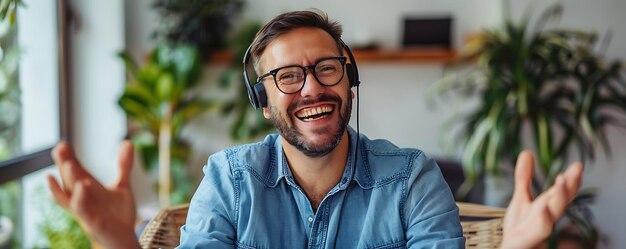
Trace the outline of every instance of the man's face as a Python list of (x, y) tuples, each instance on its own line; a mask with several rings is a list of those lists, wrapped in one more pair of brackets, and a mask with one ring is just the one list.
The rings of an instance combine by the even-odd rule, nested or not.
[[(333, 86), (327, 86), (321, 85), (309, 69), (302, 91), (291, 94), (285, 94), (278, 89), (272, 76), (266, 78), (264, 82), (268, 97), (268, 107), (263, 109), (264, 116), (273, 122), (281, 136), (290, 144), (308, 156), (317, 157), (326, 155), (336, 147), (345, 131), (351, 114), (352, 93), (349, 87), (348, 78), (344, 76), (339, 83)], [(308, 66), (313, 65), (322, 58), (341, 56), (336, 44), (329, 34), (319, 28), (298, 28), (278, 37), (267, 46), (260, 59), (261, 71), (265, 73), (273, 69), (290, 65)]]

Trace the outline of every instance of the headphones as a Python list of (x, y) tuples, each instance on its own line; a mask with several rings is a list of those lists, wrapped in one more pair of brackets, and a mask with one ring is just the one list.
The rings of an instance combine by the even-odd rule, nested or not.
[[(253, 107), (256, 109), (267, 107), (267, 94), (264, 85), (258, 78), (256, 83), (252, 84), (249, 78), (248, 71), (248, 64), (251, 57), (252, 57), (251, 53), (252, 43), (247, 49), (244, 56), (243, 61), (243, 66), (244, 68), (243, 73), (245, 84), (248, 94), (249, 99)], [(357, 66), (353, 55), (351, 51), (347, 45), (340, 39), (341, 46), (345, 50), (347, 54), (349, 59), (349, 63), (346, 63), (345, 67), (350, 85), (350, 87), (358, 87), (360, 84), (359, 76)]]

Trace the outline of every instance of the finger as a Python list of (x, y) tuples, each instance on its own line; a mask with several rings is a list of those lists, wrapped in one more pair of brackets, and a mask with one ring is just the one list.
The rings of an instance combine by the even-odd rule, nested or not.
[(554, 184), (545, 192), (541, 196), (537, 198), (537, 201), (541, 203), (546, 203), (549, 210), (550, 210), (551, 216), (557, 218), (561, 216), (568, 204), (570, 199), (567, 192), (563, 175), (558, 175), (556, 179)]
[(120, 150), (119, 157), (119, 174), (116, 183), (116, 187), (126, 188), (130, 188), (130, 180), (129, 180), (133, 164), (134, 155), (133, 146), (130, 141), (127, 140), (122, 143)]
[(65, 173), (65, 171), (62, 166), (73, 157), (71, 150), (66, 142), (62, 141), (61, 140), (54, 148), (51, 153), (52, 156), (55, 163), (55, 164), (59, 170), (62, 184), (66, 189), (70, 185), (74, 185), (72, 184), (74, 183), (70, 184)]
[(518, 201), (529, 202), (532, 200), (531, 185), (534, 167), (534, 159), (532, 154), (528, 151), (522, 151), (518, 157), (515, 170), (515, 187), (513, 196), (511, 201)]
[(90, 210), (92, 205), (97, 205), (99, 199), (100, 200), (107, 199), (102, 191), (99, 190), (104, 187), (96, 181), (86, 179), (76, 183), (75, 190), (70, 201), (70, 206), (80, 217), (88, 218), (89, 211), (96, 211), (94, 210)]
[(77, 182), (84, 180), (90, 180), (94, 178), (88, 173), (78, 164), (74, 161), (64, 161), (60, 167), (60, 172), (62, 177), (64, 190), (68, 193), (72, 193), (74, 191), (74, 187)]
[(575, 196), (581, 184), (582, 180), (583, 165), (580, 163), (575, 163), (571, 165), (570, 165), (568, 169), (563, 174), (565, 182), (565, 187), (567, 190), (568, 196), (569, 196), (568, 200), (571, 201)]
[(95, 179), (84, 168), (77, 159), (75, 155), (73, 150), (70, 145), (63, 141), (58, 143), (55, 147), (52, 152), (52, 156), (61, 174), (61, 178), (63, 186), (66, 190), (71, 190), (76, 180), (84, 179)]
[(78, 218), (82, 225), (83, 229), (89, 234), (93, 233), (92, 232), (93, 218), (89, 216), (90, 207), (88, 206), (90, 203), (89, 197), (92, 196), (89, 189), (91, 181), (89, 180), (84, 180), (76, 183), (75, 190), (70, 201), (70, 208)]
[(54, 201), (62, 207), (66, 209), (68, 209), (70, 200), (70, 196), (63, 191), (59, 184), (53, 176), (49, 175), (47, 177), (49, 189), (50, 189)]
[(54, 148), (51, 153), (55, 163), (60, 164), (61, 162), (70, 160), (71, 161), (76, 161), (78, 164), (78, 161), (71, 147), (67, 142), (63, 141), (60, 141)]

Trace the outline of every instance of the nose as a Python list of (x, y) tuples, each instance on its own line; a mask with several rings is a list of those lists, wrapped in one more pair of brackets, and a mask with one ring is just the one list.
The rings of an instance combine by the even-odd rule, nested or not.
[(306, 75), (303, 87), (300, 93), (302, 97), (314, 97), (323, 93), (324, 92), (326, 87), (319, 82), (315, 77), (312, 71), (310, 69), (305, 72), (307, 74)]

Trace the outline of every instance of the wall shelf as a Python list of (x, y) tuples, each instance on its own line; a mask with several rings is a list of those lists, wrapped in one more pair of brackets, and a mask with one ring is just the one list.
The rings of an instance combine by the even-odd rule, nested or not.
[(392, 50), (370, 49), (358, 49), (352, 50), (357, 63), (364, 62), (432, 62), (447, 63), (456, 60), (457, 56), (456, 51), (448, 49), (424, 48), (401, 48), (403, 49)]
[[(432, 62), (437, 63), (447, 63), (455, 61), (457, 58), (457, 52), (449, 49), (429, 48), (403, 48), (401, 49), (392, 50), (376, 49), (356, 49), (352, 51), (358, 63), (385, 62), (424, 62), (428, 63)], [(211, 59), (211, 63), (229, 63), (233, 56), (231, 51), (225, 50), (221, 50), (214, 53)]]

